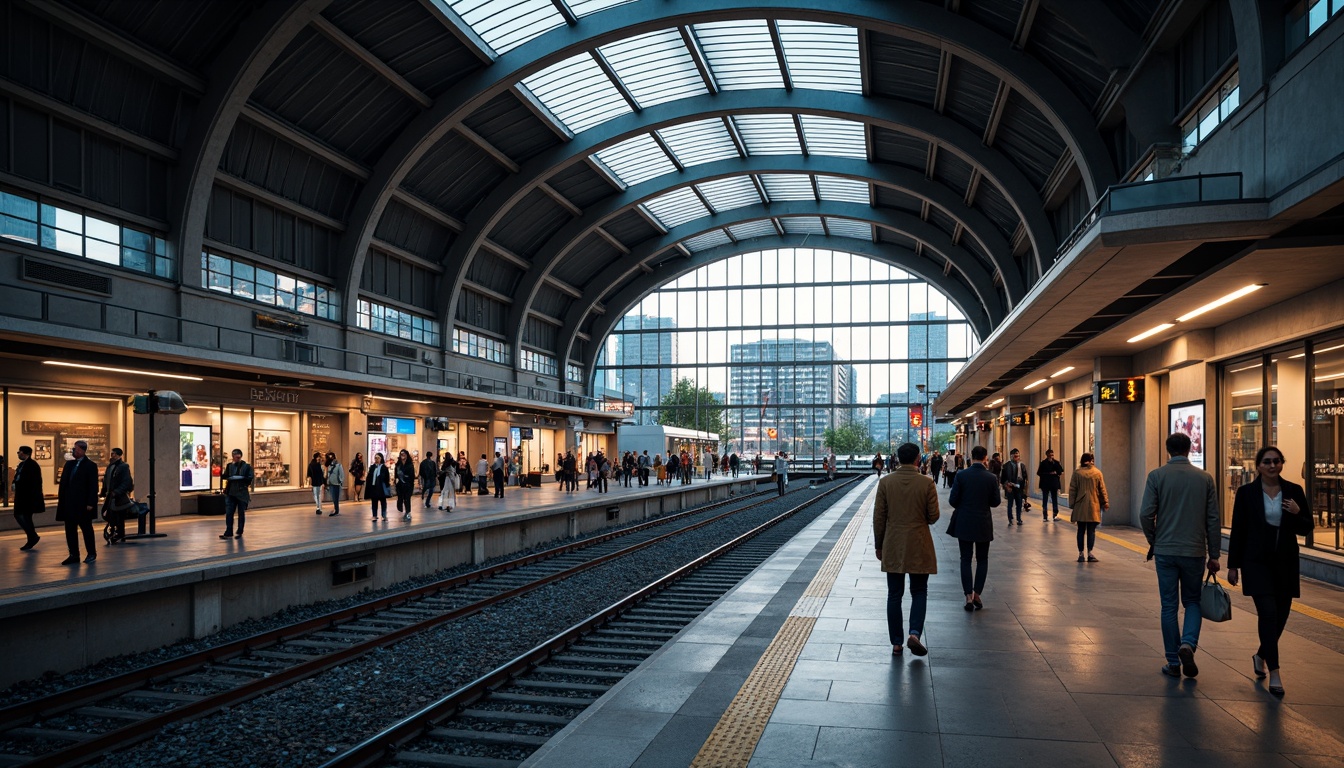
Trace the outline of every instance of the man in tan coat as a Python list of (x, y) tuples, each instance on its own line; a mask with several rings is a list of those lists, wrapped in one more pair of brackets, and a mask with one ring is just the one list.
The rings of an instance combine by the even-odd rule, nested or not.
[(907, 442), (896, 449), (899, 468), (878, 482), (874, 512), (874, 535), (876, 554), (887, 577), (888, 590), (887, 617), (893, 656), (902, 654), (903, 602), (906, 575), (909, 575), (912, 600), (909, 632), (905, 644), (917, 656), (926, 656), (927, 650), (921, 639), (927, 604), (928, 576), (937, 572), (936, 554), (929, 527), (939, 519), (939, 508), (935, 481), (918, 472), (919, 446)]

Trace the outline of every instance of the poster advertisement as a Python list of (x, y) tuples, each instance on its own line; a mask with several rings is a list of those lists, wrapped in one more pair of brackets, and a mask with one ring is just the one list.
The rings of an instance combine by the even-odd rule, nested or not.
[(180, 491), (201, 491), (210, 489), (212, 476), (210, 452), (213, 443), (211, 426), (206, 425), (180, 425), (179, 430)]
[(1181, 433), (1191, 438), (1190, 462), (1201, 469), (1205, 468), (1204, 444), (1205, 414), (1205, 402), (1201, 400), (1169, 405), (1169, 434)]
[(252, 430), (252, 462), (256, 487), (285, 486), (290, 485), (290, 465), (285, 460), (286, 452), (289, 448), (289, 430)]

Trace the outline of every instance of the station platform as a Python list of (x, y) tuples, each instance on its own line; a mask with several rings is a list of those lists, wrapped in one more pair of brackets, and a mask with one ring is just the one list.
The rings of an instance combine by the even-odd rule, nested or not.
[(1076, 563), (1075, 525), (1033, 517), (1010, 527), (1000, 507), (982, 611), (964, 612), (955, 540), (944, 533), (950, 510), (945, 489), (939, 489), (943, 518), (933, 527), (940, 572), (931, 578), (925, 637), (929, 656), (892, 655), (885, 622), (886, 584), (874, 553), (871, 513), (876, 481), (868, 478), (523, 764), (549, 768), (665, 767), (932, 766), (1062, 765), (1073, 766), (1344, 766), (1344, 591), (1306, 580), (1281, 645), (1286, 698), (1277, 700), (1252, 675), (1250, 657), (1258, 647), (1252, 601), (1233, 590), (1233, 621), (1203, 625), (1197, 679), (1164, 678), (1156, 578), (1140, 531), (1130, 528), (1102, 528), (1095, 553), (1100, 563)]
[(183, 516), (157, 521), (157, 532), (167, 536), (106, 546), (101, 538), (102, 522), (95, 523), (98, 557), (92, 564), (60, 565), (67, 555), (63, 528), (40, 529), (41, 541), (32, 551), (19, 551), (26, 538), (18, 531), (0, 537), (0, 687), (42, 671), (67, 671), (105, 657), (109, 646), (129, 653), (188, 638), (201, 638), (245, 620), (269, 615), (286, 607), (343, 597), (468, 563), (477, 563), (542, 543), (750, 492), (769, 476), (741, 473), (738, 478), (720, 476), (687, 484), (624, 486), (610, 481), (607, 494), (583, 488), (569, 493), (553, 482), (530, 488), (507, 487), (504, 497), (459, 493), (452, 513), (425, 508), (418, 494), (413, 499), (412, 519), (404, 522), (390, 499), (387, 519), (371, 520), (370, 503), (342, 500), (340, 516), (330, 517), (330, 501), (317, 516), (313, 504), (248, 511), (244, 538), (220, 540), (225, 524), (222, 516)]

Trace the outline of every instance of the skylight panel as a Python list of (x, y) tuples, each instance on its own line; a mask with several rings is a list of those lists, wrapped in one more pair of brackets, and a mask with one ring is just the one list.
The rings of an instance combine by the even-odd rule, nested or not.
[(581, 18), (611, 7), (626, 4), (635, 0), (568, 0), (568, 6), (576, 18)]
[(565, 25), (565, 20), (551, 0), (449, 0), (450, 7), (483, 39), (498, 53), (502, 54), (550, 30)]
[(741, 157), (726, 127), (720, 117), (661, 128), (656, 132), (672, 152), (684, 168), (720, 160)]
[(828, 217), (825, 221), (831, 235), (867, 240), (872, 240), (872, 226), (868, 223), (850, 219), (832, 218)]
[(659, 221), (667, 230), (692, 220), (707, 216), (711, 213), (689, 187), (683, 187), (652, 199), (644, 203), (645, 209)]
[(722, 90), (773, 88), (783, 88), (783, 77), (766, 21), (734, 21), (697, 24), (693, 29), (717, 85)]
[(781, 219), (781, 223), (784, 229), (787, 234), (825, 234), (822, 224), (821, 217), (789, 217)]
[(576, 133), (608, 120), (633, 111), (589, 53), (585, 52), (552, 66), (524, 80), (523, 84), (570, 130)]
[(802, 150), (793, 119), (790, 115), (737, 115), (732, 118), (750, 155), (770, 155), (801, 154)]
[(807, 115), (801, 115), (800, 119), (809, 154), (835, 156), (862, 159), (867, 159), (867, 154), (864, 123), (837, 118)]
[(794, 87), (861, 93), (862, 87), (857, 31), (854, 27), (795, 20), (779, 20), (777, 24), (790, 76)]
[(716, 212), (762, 203), (760, 194), (748, 176), (738, 176), (706, 182), (696, 186)]
[(649, 134), (642, 134), (596, 153), (596, 158), (604, 164), (628, 187), (661, 175), (675, 172), (677, 168)]
[(601, 47), (599, 50), (639, 105), (644, 108), (670, 101), (709, 93), (680, 34), (675, 30), (662, 30), (626, 39)]
[(871, 203), (868, 183), (852, 179), (830, 176), (817, 176), (817, 183), (821, 195), (821, 200), (857, 203), (867, 205)]
[(731, 240), (725, 231), (721, 229), (716, 229), (686, 240), (682, 244), (688, 249), (693, 252), (697, 252), (706, 250), (723, 245), (729, 244)]
[(790, 201), (805, 200), (816, 201), (816, 195), (809, 176), (802, 174), (762, 174), (760, 178), (771, 201)]
[(727, 229), (734, 239), (740, 241), (760, 237), (776, 236), (778, 233), (770, 219), (763, 219), (727, 227)]

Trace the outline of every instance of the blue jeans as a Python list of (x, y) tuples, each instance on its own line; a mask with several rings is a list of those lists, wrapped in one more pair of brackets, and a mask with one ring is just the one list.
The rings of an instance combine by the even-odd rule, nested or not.
[[(890, 643), (894, 646), (899, 646), (904, 644), (902, 602), (904, 597), (906, 573), (887, 573), (888, 596), (886, 609)], [(911, 598), (910, 635), (921, 636), (926, 614), (929, 574), (909, 574)]]
[(1025, 496), (1025, 492), (1020, 488), (1005, 494), (1009, 522), (1011, 523), (1014, 518), (1014, 508), (1016, 508), (1016, 520), (1021, 522)]
[[(1200, 602), (1202, 582), (1206, 565), (1205, 559), (1201, 557), (1161, 555), (1155, 555), (1155, 560), (1161, 604), (1161, 624), (1165, 655), (1168, 665), (1179, 665), (1178, 648), (1182, 643), (1197, 649), (1202, 621)], [(1177, 627), (1178, 598), (1185, 610), (1183, 627)]]
[(224, 500), (226, 513), (226, 528), (225, 535), (233, 535), (234, 531), (234, 519), (236, 510), (238, 520), (237, 529), (238, 534), (242, 535), (245, 523), (245, 514), (248, 504), (235, 497), (226, 495)]
[(1049, 519), (1050, 515), (1048, 512), (1051, 500), (1053, 500), (1053, 515), (1058, 518), (1059, 512), (1059, 489), (1042, 489), (1042, 513), (1044, 519)]

